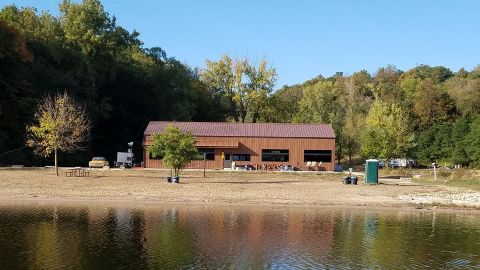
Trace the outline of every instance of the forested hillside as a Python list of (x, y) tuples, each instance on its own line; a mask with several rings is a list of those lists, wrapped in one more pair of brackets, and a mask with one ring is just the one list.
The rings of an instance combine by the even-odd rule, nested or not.
[[(46, 95), (65, 91), (72, 95), (77, 102), (87, 107), (93, 125), (86, 151), (64, 157), (60, 164), (85, 164), (92, 155), (105, 155), (112, 161), (117, 151), (124, 151), (128, 148), (127, 143), (133, 140), (137, 155), (141, 156), (141, 145), (143, 131), (149, 120), (214, 120), (223, 121), (225, 114), (199, 80), (197, 72), (166, 54), (161, 48), (144, 48), (137, 32), (129, 32), (117, 24), (114, 17), (105, 12), (99, 1), (89, 0), (79, 4), (64, 1), (60, 6), (60, 17), (55, 17), (46, 12), (38, 12), (32, 8), (4, 7), (0, 13), (0, 163), (32, 164), (32, 153), (30, 149), (23, 148), (25, 144), (25, 127), (31, 120), (38, 99)], [(44, 163), (42, 159), (37, 158), (36, 163)]]
[(433, 161), (480, 167), (480, 67), (470, 71), (462, 69), (454, 73), (447, 68), (421, 65), (406, 71), (401, 71), (392, 66), (380, 68), (373, 75), (361, 70), (348, 76), (340, 73), (328, 78), (319, 76), (298, 85), (286, 86), (274, 91), (277, 72), (264, 60), (256, 65), (247, 59), (234, 59), (226, 54), (217, 61), (207, 60), (204, 70), (189, 67), (169, 56), (159, 47), (145, 48), (136, 31), (130, 32), (118, 25), (114, 17), (105, 12), (99, 0), (86, 0), (81, 3), (61, 2), (59, 17), (30, 8), (4, 7), (0, 12), (0, 164), (45, 164), (48, 160), (34, 158), (31, 150), (25, 147), (25, 128), (32, 120), (34, 110), (39, 98), (64, 91), (72, 95), (79, 104), (86, 107), (92, 122), (92, 129), (85, 151), (61, 157), (61, 165), (84, 165), (94, 155), (103, 155), (113, 160), (116, 152), (126, 150), (128, 142), (134, 140), (136, 156), (141, 156), (142, 133), (149, 120), (235, 121), (240, 122), (304, 122), (333, 124), (337, 137), (337, 152), (345, 163), (356, 157), (373, 158), (412, 157), (426, 164)]
[(273, 94), (270, 99), (271, 113), (263, 117), (265, 121), (300, 122), (324, 122), (333, 124), (337, 137), (337, 151), (348, 160), (353, 157), (378, 157), (386, 159), (398, 157), (412, 157), (425, 164), (435, 161), (450, 165), (458, 164), (473, 166), (480, 166), (480, 67), (468, 72), (464, 68), (455, 73), (442, 66), (433, 67), (421, 65), (404, 72), (392, 66), (380, 68), (373, 76), (365, 71), (360, 71), (348, 76), (339, 73), (329, 78), (318, 77), (302, 84), (284, 87)]

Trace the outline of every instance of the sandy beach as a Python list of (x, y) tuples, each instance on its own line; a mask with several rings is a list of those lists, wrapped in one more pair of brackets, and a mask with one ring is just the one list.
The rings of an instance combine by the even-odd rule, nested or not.
[(64, 171), (60, 171), (61, 175), (57, 178), (52, 169), (48, 170), (43, 169), (0, 169), (0, 201), (46, 201), (50, 200), (110, 202), (141, 202), (156, 203), (166, 202), (240, 204), (262, 204), (308, 206), (354, 206), (377, 207), (432, 207), (453, 208), (464, 207), (480, 209), (479, 194), (465, 189), (435, 185), (421, 185), (409, 181), (381, 180), (379, 185), (365, 185), (361, 177), (358, 185), (343, 185), (341, 178), (346, 174), (338, 173), (314, 173), (248, 172), (208, 171), (205, 179), (202, 171), (185, 171), (181, 176), (181, 184), (166, 183), (164, 177), (170, 174), (167, 170), (92, 170), (89, 177), (66, 177)]

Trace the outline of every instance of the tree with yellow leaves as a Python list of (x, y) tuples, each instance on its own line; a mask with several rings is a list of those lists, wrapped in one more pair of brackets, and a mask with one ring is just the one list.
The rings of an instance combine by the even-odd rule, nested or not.
[(46, 157), (54, 153), (55, 167), (56, 173), (58, 177), (58, 162), (57, 151), (71, 152), (82, 149), (82, 143), (88, 138), (90, 127), (90, 121), (84, 108), (75, 103), (73, 99), (66, 93), (62, 93), (52, 97), (48, 96), (42, 99), (39, 103), (34, 116), (34, 124), (27, 126), (27, 145), (34, 148), (36, 154), (42, 155)]
[(377, 99), (373, 104), (366, 119), (365, 126), (361, 138), (361, 148), (362, 156), (369, 158), (381, 158), (387, 160), (394, 158), (405, 158), (409, 152), (415, 145), (415, 136), (411, 129), (409, 116), (405, 110), (400, 106), (394, 103), (388, 104)]
[(211, 92), (215, 96), (220, 96), (224, 107), (227, 112), (227, 117), (236, 122), (257, 122), (260, 118), (261, 114), (267, 109), (268, 98), (274, 87), (277, 75), (275, 69), (269, 66), (267, 61), (263, 58), (258, 65), (253, 64), (247, 59), (233, 59), (228, 55), (224, 55), (218, 62), (207, 60), (206, 67), (201, 74), (200, 79)]

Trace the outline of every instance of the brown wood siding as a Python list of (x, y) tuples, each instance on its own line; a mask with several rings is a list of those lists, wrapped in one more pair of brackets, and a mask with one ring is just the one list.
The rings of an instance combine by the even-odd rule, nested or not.
[[(251, 161), (236, 161), (236, 165), (257, 164), (271, 164), (292, 165), (302, 170), (306, 170), (306, 164), (304, 161), (304, 150), (332, 150), (332, 162), (322, 162), (321, 167), (329, 171), (334, 171), (335, 153), (335, 139), (313, 138), (270, 138), (248, 137), (197, 137), (197, 142), (207, 142), (218, 141), (235, 143), (239, 142), (239, 147), (235, 149), (228, 149), (214, 148), (215, 160), (211, 161), (207, 160), (206, 165), (206, 169), (223, 169), (223, 161), (221, 155), (223, 151), (226, 154), (251, 154)], [(262, 149), (289, 149), (289, 162), (265, 162), (261, 161), (261, 157)], [(144, 166), (147, 168), (163, 168), (161, 160), (149, 159), (149, 155), (145, 153)], [(201, 161), (192, 161), (187, 168), (198, 169), (203, 168), (203, 160)], [(144, 139), (144, 147), (148, 146), (151, 142), (151, 138), (148, 134)]]

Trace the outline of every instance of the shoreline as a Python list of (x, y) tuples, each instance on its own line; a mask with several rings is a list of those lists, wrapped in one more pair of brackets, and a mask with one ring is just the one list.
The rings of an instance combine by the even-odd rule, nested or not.
[(207, 202), (195, 201), (163, 201), (141, 200), (109, 199), (105, 200), (93, 199), (71, 198), (23, 198), (21, 199), (0, 197), (0, 207), (33, 206), (58, 206), (71, 208), (82, 207), (89, 207), (93, 206), (98, 207), (129, 208), (157, 208), (166, 206), (171, 207), (175, 206), (183, 208), (185, 207), (226, 208), (240, 208), (245, 209), (262, 207), (262, 209), (281, 209), (304, 210), (336, 210), (359, 211), (387, 212), (391, 213), (408, 211), (428, 213), (469, 214), (480, 215), (480, 209), (472, 207), (432, 205), (428, 205), (404, 204), (395, 206), (393, 205), (386, 206), (369, 204), (360, 205), (338, 204), (314, 204), (306, 205), (264, 202), (225, 202), (211, 201)]
[[(1, 205), (26, 203), (87, 204), (152, 205), (169, 204), (196, 205), (249, 206), (312, 208), (387, 209), (401, 209), (433, 211), (458, 211), (480, 212), (479, 193), (460, 188), (425, 185), (387, 180), (383, 183), (372, 186), (361, 183), (357, 185), (345, 185), (340, 181), (343, 174), (335, 173), (295, 174), (224, 171), (208, 171), (207, 178), (203, 178), (203, 171), (185, 171), (179, 184), (165, 183), (162, 176), (168, 171), (136, 170), (119, 170), (111, 171), (93, 170), (90, 177), (75, 177), (55, 176), (52, 171), (40, 169), (26, 170), (0, 170), (0, 201)], [(471, 205), (463, 205), (452, 200), (448, 200), (448, 196), (471, 199), (463, 202)]]

